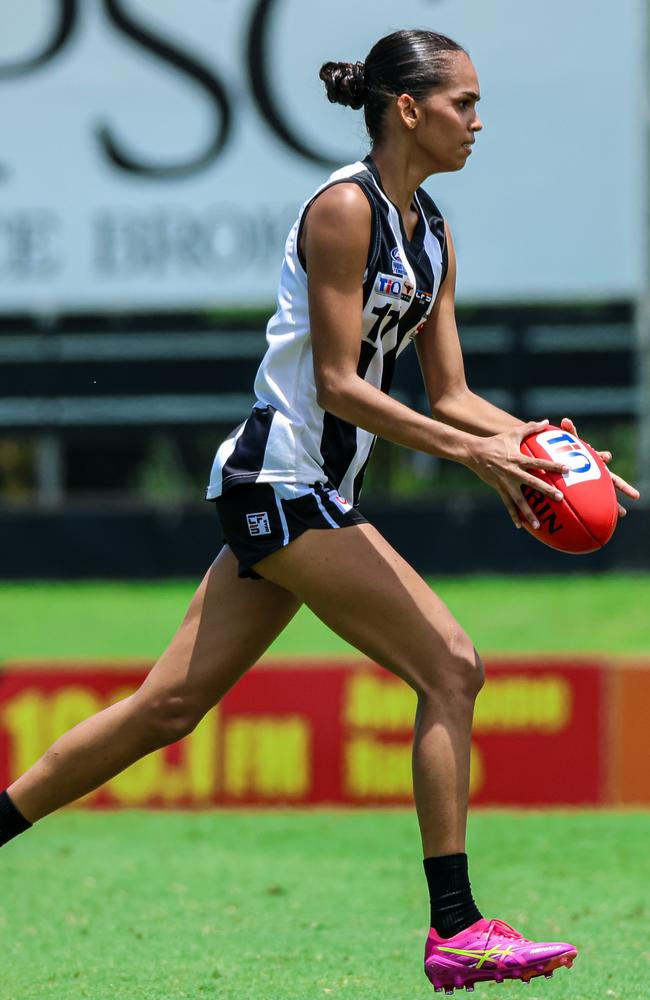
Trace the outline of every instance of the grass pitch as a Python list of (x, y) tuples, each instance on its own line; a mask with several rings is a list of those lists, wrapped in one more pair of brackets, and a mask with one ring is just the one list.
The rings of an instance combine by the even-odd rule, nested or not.
[[(48, 818), (3, 849), (0, 912), (5, 958), (0, 985), (0, 1000), (177, 1000), (202, 997), (223, 1000), (413, 1000), (435, 996), (421, 971), (428, 907), (414, 812), (242, 812), (90, 814), (69, 810)], [(473, 812), (469, 847), (476, 898), (486, 915), (504, 918), (533, 937), (571, 941), (581, 949), (575, 968), (530, 984), (477, 985), (476, 997), (530, 1000), (648, 1000), (649, 946), (650, 814), (591, 812)], [(432, 583), (484, 652), (650, 653), (650, 576), (437, 580)], [(161, 584), (0, 584), (0, 658), (154, 657), (163, 649), (184, 612), (195, 582)], [(354, 655), (354, 651), (303, 610), (270, 651), (270, 655)]]
[[(428, 910), (415, 817), (410, 812), (367, 812), (154, 814), (150, 813), (88, 814), (65, 812), (47, 819), (2, 850), (3, 973), (0, 988), (1, 1000), (175, 1000), (206, 997), (227, 1000), (415, 1000), (435, 996), (422, 974), (422, 953)], [(540, 938), (572, 941), (581, 951), (574, 969), (530, 984), (477, 985), (476, 997), (530, 1000), (648, 1000), (650, 952), (647, 946), (650, 816), (641, 814), (477, 812), (469, 825), (474, 890), (481, 908)]]
[[(606, 575), (592, 576), (513, 578), (498, 577), (442, 578), (429, 581), (484, 653), (650, 654), (650, 575)], [(113, 657), (154, 658), (162, 651), (181, 619), (198, 581), (176, 581), (160, 583), (107, 582), (59, 583), (0, 583), (0, 659)], [(317, 620), (307, 609), (302, 609), (269, 651), (268, 656), (354, 656), (359, 654)]]

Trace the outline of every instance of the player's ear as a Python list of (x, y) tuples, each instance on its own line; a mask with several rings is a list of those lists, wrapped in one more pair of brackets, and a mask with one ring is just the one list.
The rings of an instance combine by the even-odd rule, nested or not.
[(420, 119), (420, 112), (416, 102), (409, 94), (402, 94), (397, 99), (397, 110), (404, 125), (411, 130), (415, 129)]

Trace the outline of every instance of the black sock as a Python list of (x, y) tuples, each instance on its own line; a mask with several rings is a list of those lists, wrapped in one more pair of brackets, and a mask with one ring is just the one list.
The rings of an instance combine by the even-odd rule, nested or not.
[(479, 920), (482, 916), (473, 899), (468, 874), (468, 861), (466, 853), (426, 858), (423, 863), (428, 885), (431, 905), (431, 926), (442, 938), (450, 938)]
[(32, 825), (20, 812), (11, 800), (6, 790), (0, 793), (0, 846), (5, 844), (16, 836), (30, 828)]

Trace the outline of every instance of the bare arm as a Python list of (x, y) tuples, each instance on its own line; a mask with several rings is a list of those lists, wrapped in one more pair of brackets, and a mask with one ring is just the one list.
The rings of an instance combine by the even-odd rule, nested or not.
[[(339, 185), (323, 193), (311, 208), (305, 225), (304, 240), (308, 271), (310, 320), (315, 376), (319, 405), (344, 420), (398, 444), (435, 455), (462, 461), (467, 458), (470, 435), (431, 419), (404, 405), (363, 380), (357, 373), (362, 333), (362, 287), (370, 237), (371, 216), (368, 201), (356, 185)], [(345, 242), (341, 238), (342, 232), (348, 234)]]
[(363, 193), (354, 185), (341, 184), (326, 190), (310, 208), (303, 233), (308, 275), (310, 321), (316, 386), (319, 406), (346, 421), (400, 445), (457, 461), (465, 465), (500, 493), (518, 526), (517, 507), (535, 524), (537, 519), (526, 503), (519, 487), (525, 482), (550, 496), (560, 496), (554, 487), (534, 476), (526, 469), (541, 468), (558, 471), (562, 465), (522, 456), (519, 446), (524, 435), (542, 429), (545, 424), (511, 422), (503, 433), (487, 438), (418, 413), (363, 380), (357, 373), (362, 333), (362, 286), (371, 229), (370, 207)]
[(415, 342), (429, 403), (433, 416), (446, 423), (477, 435), (488, 436), (523, 426), (523, 422), (470, 390), (466, 382), (463, 358), (455, 316), (456, 256), (449, 227), (446, 227), (449, 260), (446, 278), (424, 330), (418, 335)]
[[(524, 426), (522, 421), (472, 392), (466, 383), (463, 359), (456, 323), (455, 308), (456, 258), (450, 231), (446, 226), (449, 257), (449, 265), (446, 278), (425, 328), (415, 341), (432, 416), (453, 426), (475, 434), (488, 436), (514, 428)], [(639, 492), (610, 470), (610, 474), (617, 490), (634, 501), (639, 498)], [(571, 420), (564, 418), (561, 426), (576, 435), (576, 430)], [(601, 457), (607, 462), (611, 461), (611, 452), (601, 452)], [(619, 502), (619, 512), (622, 517), (627, 513), (625, 509)]]

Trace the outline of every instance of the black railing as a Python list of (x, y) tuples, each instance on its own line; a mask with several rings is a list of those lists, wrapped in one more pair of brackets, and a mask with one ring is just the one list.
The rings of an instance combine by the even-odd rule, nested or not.
[[(219, 323), (196, 317), (164, 316), (141, 317), (128, 320), (79, 318), (48, 326), (17, 318), (0, 323), (0, 431), (35, 430), (60, 431), (101, 427), (213, 426), (242, 420), (251, 405), (253, 377), (265, 346), (263, 317)], [(578, 415), (634, 418), (639, 407), (632, 307), (622, 304), (597, 307), (489, 307), (459, 310), (459, 323), (469, 380), (476, 390), (525, 417), (567, 409)], [(414, 352), (406, 352), (397, 368), (395, 391), (412, 405), (427, 409)]]
[[(18, 442), (26, 455), (22, 480), (14, 462), (8, 473), (0, 447), (0, 505), (32, 499), (40, 507), (59, 507), (76, 500), (164, 504), (190, 501), (201, 494), (214, 450), (224, 433), (247, 416), (253, 401), (253, 380), (265, 346), (263, 315), (215, 318), (164, 314), (132, 317), (67, 317), (55, 323), (17, 317), (0, 323), (0, 442)], [(580, 425), (624, 458), (623, 474), (634, 477), (634, 435), (639, 407), (632, 307), (628, 305), (459, 308), (459, 323), (469, 383), (477, 392), (524, 418), (573, 416)], [(418, 499), (424, 490), (440, 495), (476, 487), (471, 476), (463, 481), (460, 470), (423, 463), (382, 443), (375, 454), (365, 495)], [(427, 403), (415, 351), (406, 351), (397, 366), (394, 394), (426, 413)]]

